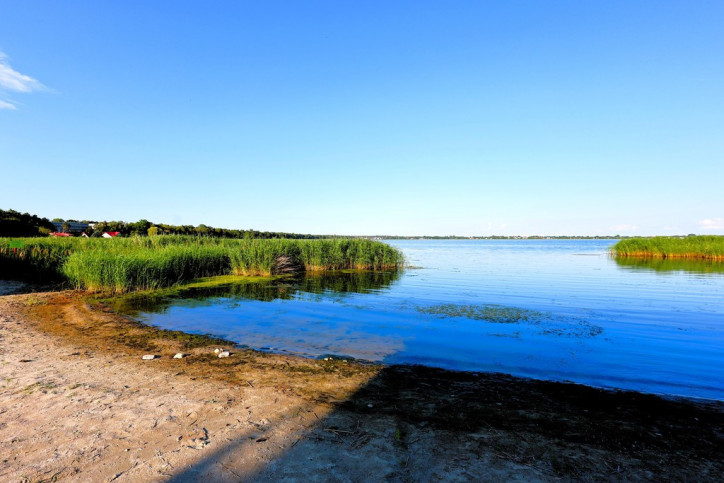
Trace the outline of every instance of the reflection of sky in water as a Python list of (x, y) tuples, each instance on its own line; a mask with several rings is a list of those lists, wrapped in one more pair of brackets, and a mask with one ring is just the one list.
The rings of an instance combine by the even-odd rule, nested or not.
[[(322, 277), (262, 284), (252, 288), (223, 289), (207, 299), (176, 299), (141, 308), (138, 318), (158, 326), (221, 336), (252, 347), (315, 356), (335, 354), (391, 363), (418, 363), (462, 370), (495, 371), (531, 377), (572, 381), (601, 386), (635, 389), (652, 392), (724, 399), (724, 387), (720, 375), (724, 370), (724, 275), (706, 265), (670, 266), (617, 263), (605, 251), (614, 242), (602, 240), (530, 241), (416, 241), (394, 241), (406, 254), (409, 264), (423, 268), (406, 270), (403, 275)], [(537, 316), (507, 323), (471, 316), (490, 306), (530, 311)], [(470, 308), (457, 314), (454, 307)]]

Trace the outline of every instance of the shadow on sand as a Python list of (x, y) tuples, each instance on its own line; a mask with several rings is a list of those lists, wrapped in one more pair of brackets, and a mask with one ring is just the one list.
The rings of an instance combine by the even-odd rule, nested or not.
[(176, 473), (171, 482), (234, 480), (365, 481), (491, 480), (630, 479), (717, 480), (724, 471), (724, 407), (723, 403), (672, 400), (631, 392), (608, 391), (572, 384), (528, 380), (497, 374), (462, 373), (415, 366), (393, 366), (382, 369), (379, 374), (347, 400), (327, 406), (328, 412), (281, 445), (273, 428), (285, 426), (294, 415), (286, 413), (264, 431), (246, 435), (210, 452), (195, 464)]

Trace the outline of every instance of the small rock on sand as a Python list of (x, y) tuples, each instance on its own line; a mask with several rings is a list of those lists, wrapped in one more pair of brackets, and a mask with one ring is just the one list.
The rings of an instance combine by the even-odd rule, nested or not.
[(152, 360), (158, 357), (156, 355), (148, 354), (147, 355), (143, 355), (142, 358), (144, 360)]

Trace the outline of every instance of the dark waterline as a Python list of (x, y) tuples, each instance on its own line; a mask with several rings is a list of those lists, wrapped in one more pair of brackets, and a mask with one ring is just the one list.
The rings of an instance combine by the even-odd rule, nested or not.
[(181, 296), (127, 299), (116, 308), (152, 325), (195, 333), (210, 333), (254, 348), (317, 357), (330, 354), (388, 363), (414, 363), (459, 370), (500, 372), (541, 379), (574, 381), (595, 386), (628, 389), (663, 394), (724, 400), (724, 272), (719, 264), (706, 263), (615, 260), (608, 255), (610, 240), (532, 240), (450, 241), (407, 240), (391, 242), (403, 250), (412, 268), (400, 273), (350, 273), (238, 284), (181, 292)]

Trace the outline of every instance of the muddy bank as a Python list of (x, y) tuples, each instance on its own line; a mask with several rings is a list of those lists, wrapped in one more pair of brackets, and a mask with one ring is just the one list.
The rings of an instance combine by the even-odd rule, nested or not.
[[(338, 361), (318, 361), (233, 349), (231, 358), (219, 359), (212, 349), (231, 346), (218, 340), (145, 327), (71, 292), (3, 296), (0, 304), (0, 479), (36, 481), (47, 479), (138, 481), (194, 481), (203, 478), (225, 481), (292, 478), (308, 481), (349, 480), (520, 480), (641, 479), (716, 480), (724, 471), (724, 409), (722, 404), (659, 398), (635, 393), (605, 391), (577, 385), (534, 381), (493, 374), (471, 374), (408, 366), (385, 367)], [(142, 362), (141, 355), (151, 353), (162, 357)], [(189, 354), (183, 359), (171, 358), (177, 351)]]

